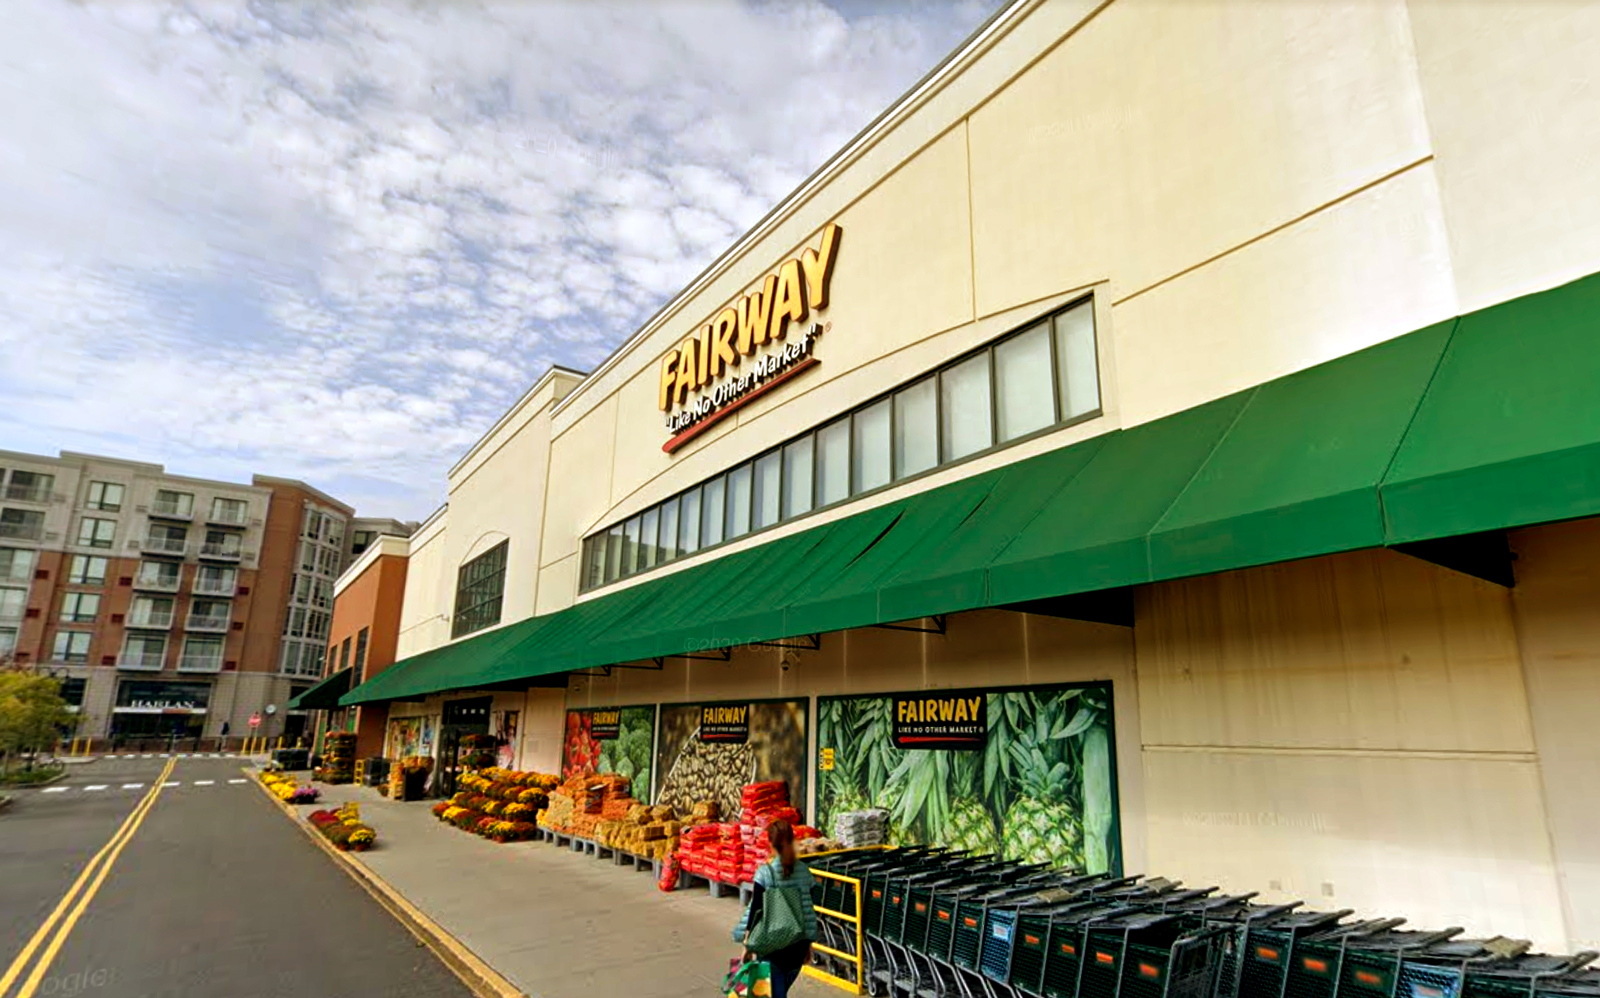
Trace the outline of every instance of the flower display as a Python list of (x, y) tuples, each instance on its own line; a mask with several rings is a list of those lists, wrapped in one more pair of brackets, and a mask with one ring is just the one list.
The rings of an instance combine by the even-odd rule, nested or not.
[(308, 819), (331, 844), (343, 851), (364, 851), (375, 843), (375, 831), (361, 821), (358, 804), (349, 801), (335, 810), (321, 809), (308, 814)]
[(293, 804), (306, 804), (315, 803), (321, 794), (315, 787), (298, 785), (294, 778), (280, 771), (268, 769), (260, 773), (259, 778), (271, 793), (280, 800)]

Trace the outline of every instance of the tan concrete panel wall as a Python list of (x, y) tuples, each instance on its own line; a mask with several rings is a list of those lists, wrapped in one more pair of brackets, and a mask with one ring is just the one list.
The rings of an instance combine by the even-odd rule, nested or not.
[(397, 658), (402, 659), (441, 645), (449, 640), (449, 615), (452, 608), (449, 601), (453, 592), (454, 574), (450, 576), (451, 589), (447, 590), (442, 585), (445, 569), (445, 556), (450, 511), (445, 511), (420, 530), (411, 540), (396, 650)]
[(468, 476), (455, 480), (449, 498), (450, 529), (445, 537), (440, 590), (446, 601), (439, 612), (452, 612), (457, 570), (468, 561), (510, 538), (501, 620), (509, 622), (534, 615), (546, 485), (550, 456), (550, 416), (546, 408), (508, 429), (493, 458), (476, 465)]
[(1348, 907), (1367, 917), (1404, 917), (1418, 927), (1464, 926), (1472, 934), (1529, 938), (1546, 951), (1564, 951), (1566, 942), (1544, 823), (1537, 767), (1533, 762), (1459, 758), (1221, 753), (1151, 750), (1145, 756), (1150, 870), (1198, 885), (1218, 885), (1225, 891), (1262, 890), (1264, 901), (1305, 900), (1310, 908)]
[(1141, 289), (1263, 234), (1427, 155), (1428, 144), (1403, 4), (1398, 0), (1333, 4), (1119, 1), (1108, 7), (972, 116), (972, 135), (979, 308), (984, 313), (1110, 274), (1120, 296)]
[(1507, 590), (1391, 551), (1370, 550), (1154, 585), (1140, 591), (1136, 629), (1146, 745), (1529, 753), (1535, 750)]
[(1600, 592), (1600, 519), (1518, 530), (1511, 535), (1517, 581), (1513, 601), (1544, 787), (1551, 840), (1558, 866), (1573, 949), (1600, 949), (1600, 803), (1593, 791), (1600, 782), (1600, 737), (1594, 706), (1600, 702), (1600, 623), (1596, 616)]
[(1116, 306), (1113, 319), (1123, 423), (1132, 425), (1163, 416), (1412, 331), (1457, 313), (1435, 175), (1426, 163), (1301, 222)]
[(1596, 86), (1594, 53), (1600, 44), (1600, 5), (1569, 2), (1459, 3), (1448, 0), (1412, 0), (1409, 4), (1429, 127), (1433, 137), (1463, 310), (1470, 310), (1600, 271), (1600, 193), (1593, 180), (1600, 161), (1600, 88)]
[[(553, 562), (577, 552), (583, 533), (595, 526), (610, 506), (612, 457), (617, 433), (617, 399), (613, 396), (589, 411), (585, 418), (551, 441), (549, 455), (549, 483), (545, 500), (545, 527), (538, 559), (542, 563)], [(570, 600), (577, 594), (575, 588), (566, 598)]]

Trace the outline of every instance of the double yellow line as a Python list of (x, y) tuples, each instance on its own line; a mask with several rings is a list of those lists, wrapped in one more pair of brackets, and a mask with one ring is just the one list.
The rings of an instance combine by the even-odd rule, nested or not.
[(33, 998), (47, 972), (69, 935), (108, 875), (113, 865), (154, 805), (177, 762), (175, 758), (169, 760), (151, 787), (108, 842), (90, 860), (55, 908), (0, 978), (0, 998), (11, 995), (11, 988), (23, 974), (36, 952), (41, 954), (15, 993), (13, 998)]

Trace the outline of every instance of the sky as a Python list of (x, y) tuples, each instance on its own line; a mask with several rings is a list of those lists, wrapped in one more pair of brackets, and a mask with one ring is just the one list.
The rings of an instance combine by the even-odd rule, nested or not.
[(65, 449), (164, 463), (172, 473), (245, 481), (254, 472), (305, 480), (373, 515), (421, 520), (444, 499), (445, 472), (551, 364), (590, 370), (810, 173), (967, 36), (1000, 0), (762, 0), (520, 2), (190, 2), (10, 0), (0, 42), (0, 449), (52, 454)]

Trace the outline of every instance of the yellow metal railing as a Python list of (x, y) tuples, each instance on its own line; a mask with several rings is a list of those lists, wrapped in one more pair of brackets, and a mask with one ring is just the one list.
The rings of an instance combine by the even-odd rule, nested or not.
[(861, 915), (862, 909), (862, 883), (860, 879), (846, 876), (819, 869), (811, 869), (813, 877), (843, 883), (853, 893), (853, 915), (819, 906), (815, 910), (819, 918), (829, 918), (844, 924), (848, 933), (853, 932), (855, 942), (854, 953), (842, 951), (818, 942), (812, 944), (813, 951), (833, 957), (854, 970), (854, 980), (848, 980), (809, 964), (803, 968), (803, 973), (855, 995), (864, 995), (864, 940)]

